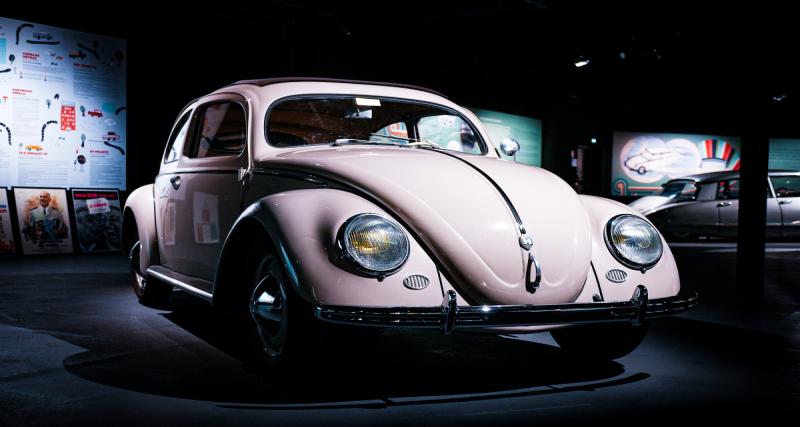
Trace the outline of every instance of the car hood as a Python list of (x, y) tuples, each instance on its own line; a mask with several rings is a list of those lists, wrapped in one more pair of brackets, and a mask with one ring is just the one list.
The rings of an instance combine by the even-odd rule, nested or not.
[[(436, 259), (459, 291), (476, 304), (542, 304), (572, 301), (578, 296), (587, 278), (592, 243), (588, 216), (577, 195), (564, 181), (544, 170), (488, 157), (463, 155), (423, 149), (355, 146), (288, 149), (259, 166), (300, 170), (356, 187), (381, 203), (408, 227)], [(527, 252), (520, 245), (518, 227), (509, 205), (491, 181), (498, 184), (516, 209), (534, 243), (532, 250), (542, 267), (542, 280), (539, 290), (533, 294), (525, 290)]]
[(644, 196), (630, 203), (629, 206), (639, 212), (644, 212), (652, 210), (670, 203), (672, 199), (670, 197), (662, 196)]

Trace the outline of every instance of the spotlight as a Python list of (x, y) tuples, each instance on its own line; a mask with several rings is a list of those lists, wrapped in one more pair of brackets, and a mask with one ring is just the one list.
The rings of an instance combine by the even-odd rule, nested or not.
[(591, 60), (587, 58), (582, 58), (581, 56), (574, 64), (574, 66), (577, 68), (581, 68), (589, 64), (590, 64)]
[(593, 137), (590, 140), (591, 144), (595, 144), (597, 143), (597, 139)]

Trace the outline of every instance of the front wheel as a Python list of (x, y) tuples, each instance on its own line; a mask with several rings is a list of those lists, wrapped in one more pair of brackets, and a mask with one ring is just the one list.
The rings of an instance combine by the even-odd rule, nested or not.
[(245, 332), (242, 340), (245, 359), (257, 368), (268, 368), (290, 365), (306, 358), (324, 344), (325, 338), (321, 330), (322, 326), (313, 316), (311, 306), (296, 293), (288, 281), (282, 265), (270, 250), (256, 243), (246, 256), (241, 277), (243, 282), (233, 307), (234, 312), (232, 317), (239, 325), (230, 325)]
[(551, 331), (551, 335), (564, 351), (572, 355), (604, 360), (613, 360), (624, 356), (630, 353), (640, 345), (649, 330), (649, 321), (639, 326), (634, 326), (628, 323), (592, 325), (566, 328)]

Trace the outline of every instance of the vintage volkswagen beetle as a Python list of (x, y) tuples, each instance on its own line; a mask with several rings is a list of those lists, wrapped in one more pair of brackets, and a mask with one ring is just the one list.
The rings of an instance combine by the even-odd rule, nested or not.
[[(170, 135), (156, 182), (133, 191), (124, 210), (124, 232), (136, 293), (145, 304), (163, 302), (175, 286), (209, 301), (253, 343), (250, 354), (268, 364), (294, 359), (309, 348), (309, 329), (335, 324), (399, 328), (436, 328), (446, 333), (481, 329), (495, 332), (551, 330), (562, 348), (590, 357), (618, 358), (640, 344), (651, 318), (684, 311), (697, 303), (697, 294), (679, 295), (680, 284), (674, 258), (656, 229), (637, 212), (612, 200), (578, 195), (563, 181), (545, 170), (503, 160), (475, 115), (431, 90), (396, 84), (320, 79), (286, 78), (237, 82), (192, 102), (183, 109)], [(500, 147), (509, 154), (520, 147), (506, 140)]]

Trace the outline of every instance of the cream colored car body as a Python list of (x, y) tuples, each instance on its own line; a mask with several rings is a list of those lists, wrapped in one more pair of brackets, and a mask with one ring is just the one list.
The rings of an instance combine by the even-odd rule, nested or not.
[[(248, 147), (240, 156), (203, 159), (180, 158), (176, 163), (163, 164), (155, 183), (135, 190), (127, 200), (124, 217), (128, 228), (135, 221), (141, 246), (139, 270), (212, 301), (222, 298), (232, 285), (231, 274), (240, 264), (242, 242), (253, 236), (269, 236), (297, 293), (312, 304), (326, 306), (383, 307), (438, 307), (449, 289), (456, 291), (458, 306), (509, 305), (539, 305), (602, 301), (628, 301), (638, 285), (646, 285), (650, 299), (675, 297), (680, 289), (677, 267), (665, 241), (662, 258), (649, 270), (629, 268), (614, 259), (603, 238), (607, 221), (619, 214), (642, 215), (624, 205), (596, 197), (579, 196), (562, 180), (546, 170), (500, 159), (488, 134), (474, 114), (438, 94), (413, 88), (325, 81), (287, 81), (263, 85), (243, 83), (225, 87), (186, 106), (184, 113), (210, 101), (233, 100), (245, 106), (248, 119)], [(265, 117), (272, 105), (283, 98), (305, 94), (352, 95), (424, 101), (458, 112), (473, 125), (489, 148), (485, 156), (386, 146), (307, 146), (277, 149), (266, 142)], [(337, 232), (347, 219), (360, 213), (375, 213), (397, 221), (410, 238), (411, 253), (403, 268), (382, 280), (354, 274), (333, 262)], [(528, 252), (520, 244), (520, 231), (511, 209), (491, 180), (505, 193), (534, 242), (531, 250), (541, 267), (541, 284), (534, 294), (526, 290)], [(218, 220), (218, 239), (197, 239), (197, 220), (200, 208), (214, 211)], [(402, 280), (410, 275), (425, 275), (432, 284), (418, 291), (404, 286)], [(627, 280), (617, 284), (606, 277), (610, 269), (627, 272)], [(170, 185), (178, 177), (179, 190)]]

